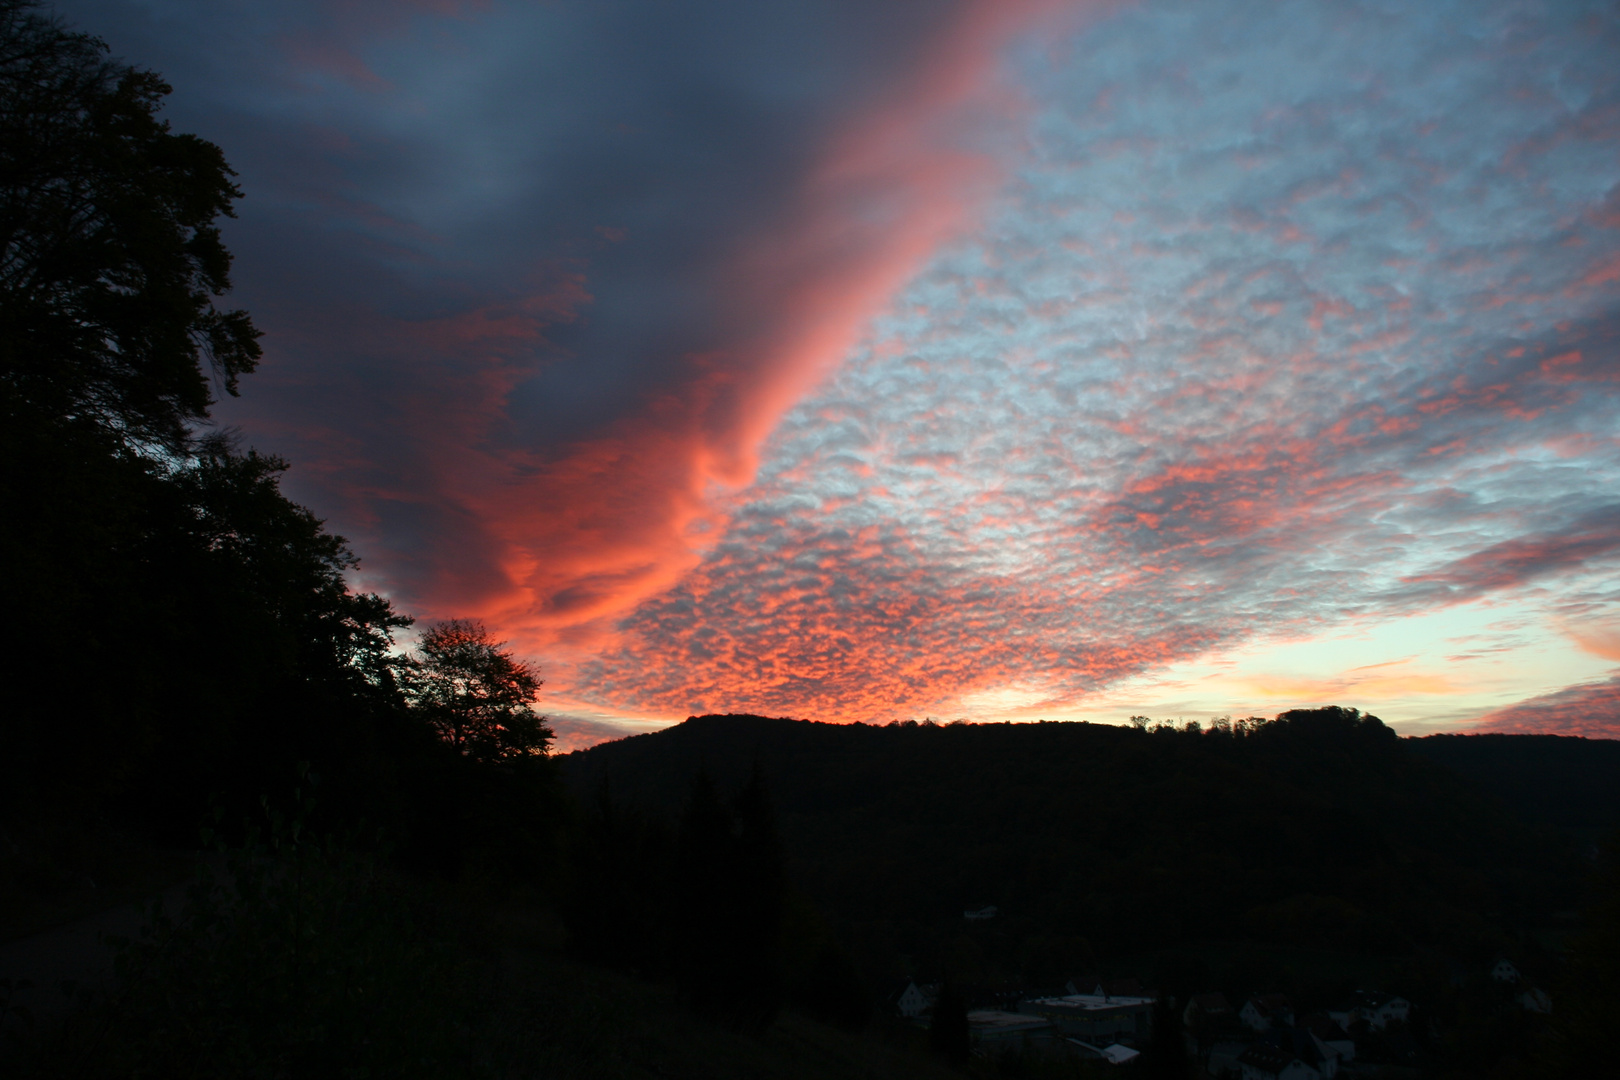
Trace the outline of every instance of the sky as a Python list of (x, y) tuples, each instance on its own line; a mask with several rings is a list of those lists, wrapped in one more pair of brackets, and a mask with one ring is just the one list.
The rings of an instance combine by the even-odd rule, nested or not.
[(565, 750), (712, 711), (828, 720), (1202, 720), (1334, 703), (1372, 711), (1406, 734), (1481, 730), (1620, 737), (1620, 4), (1575, 2), (888, 0), (532, 0), (60, 0), (58, 14), (173, 83), (166, 116), (223, 148), (246, 195), (224, 234), (236, 257), (232, 295), (264, 332), (265, 361), (214, 417), (294, 465), (285, 488), (347, 538), (363, 560), (356, 582), (424, 621), (474, 616), (542, 669), (543, 701)]

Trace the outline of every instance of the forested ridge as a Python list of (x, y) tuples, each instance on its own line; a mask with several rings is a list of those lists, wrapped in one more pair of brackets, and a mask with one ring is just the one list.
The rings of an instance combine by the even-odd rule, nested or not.
[[(616, 798), (655, 817), (679, 805), (689, 777), (701, 769), (731, 784), (756, 767), (767, 777), (777, 802), (789, 865), (803, 886), (857, 937), (880, 938), (925, 967), (935, 966), (960, 928), (965, 905), (995, 904), (1005, 955), (984, 966), (1004, 976), (1041, 977), (1041, 962), (1020, 960), (1020, 943), (1081, 935), (1098, 955), (1118, 955), (1214, 937), (1304, 943), (1380, 953), (1437, 947), (1455, 955), (1484, 954), (1577, 903), (1585, 866), (1577, 843), (1528, 810), (1596, 829), (1618, 825), (1609, 795), (1620, 783), (1620, 761), (1611, 745), (1531, 736), (1449, 740), (1482, 750), (1453, 767), (1435, 763), (1430, 740), (1403, 740), (1374, 718), (1328, 708), (1287, 713), (1277, 720), (1203, 731), (1066, 724), (837, 725), (743, 716), (702, 716), (661, 732), (608, 743), (560, 759), (567, 784), (582, 796), (606, 784)], [(1583, 785), (1554, 772), (1538, 780), (1535, 749), (1551, 741), (1582, 769)], [(1513, 798), (1498, 797), (1502, 774), (1514, 776)]]

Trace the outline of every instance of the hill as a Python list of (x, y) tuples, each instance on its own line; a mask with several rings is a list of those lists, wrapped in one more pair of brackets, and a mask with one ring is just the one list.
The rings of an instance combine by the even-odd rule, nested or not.
[(1563, 736), (1488, 733), (1477, 735), (1436, 735), (1408, 741), (1410, 750), (1471, 780), (1476, 786), (1494, 794), (1525, 821), (1586, 833), (1620, 829), (1620, 741)]
[[(1483, 955), (1573, 903), (1582, 871), (1572, 845), (1492, 792), (1494, 769), (1529, 785), (1536, 769), (1470, 753), (1471, 745), (1399, 739), (1376, 718), (1329, 708), (1208, 731), (1071, 724), (838, 725), (737, 715), (696, 717), (666, 730), (609, 743), (559, 759), (565, 782), (586, 801), (602, 797), (670, 821), (700, 770), (734, 791), (757, 763), (775, 799), (788, 869), (875, 974), (948, 969), (982, 979), (1050, 980), (1065, 966), (1219, 939), (1324, 947), (1362, 954), (1404, 954), (1432, 948), (1454, 956)], [(1620, 776), (1605, 749), (1549, 752), (1593, 781)], [(984, 928), (964, 925), (964, 906), (989, 904), (999, 912)]]

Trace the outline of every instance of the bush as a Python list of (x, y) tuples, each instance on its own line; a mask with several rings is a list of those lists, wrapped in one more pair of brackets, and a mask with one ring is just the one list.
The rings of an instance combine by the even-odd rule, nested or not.
[(155, 903), (139, 938), (115, 943), (116, 989), (102, 1000), (88, 1000), (54, 1047), (41, 1047), (32, 1071), (41, 1076), (283, 1077), (306, 1076), (465, 1076), (472, 1034), (469, 973), (431, 909), (372, 858), (340, 843), (309, 837), (300, 813), (288, 819), (269, 811), (268, 837), (221, 854), (218, 866), (199, 875), (179, 913), (171, 914)]

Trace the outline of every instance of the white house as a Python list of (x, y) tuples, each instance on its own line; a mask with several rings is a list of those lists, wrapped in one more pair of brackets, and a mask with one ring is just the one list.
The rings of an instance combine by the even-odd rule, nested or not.
[(1401, 997), (1389, 997), (1381, 1000), (1370, 1010), (1367, 1019), (1371, 1029), (1377, 1031), (1384, 1030), (1389, 1023), (1396, 1021), (1405, 1023), (1409, 1017), (1411, 1005), (1409, 1001)]
[(1244, 1025), (1256, 1031), (1265, 1031), (1276, 1025), (1285, 1025), (1292, 1021), (1291, 1003), (1285, 995), (1274, 994), (1252, 996), (1240, 1011), (1239, 1016)]
[(964, 919), (968, 921), (985, 921), (995, 917), (1000, 913), (995, 905), (980, 905), (966, 908), (963, 913)]
[(1319, 1013), (1306, 1017), (1300, 1024), (1310, 1035), (1325, 1056), (1331, 1054), (1341, 1063), (1352, 1061), (1355, 1056), (1355, 1047), (1353, 1039), (1342, 1027), (1324, 1014)]
[(905, 985), (890, 997), (896, 1010), (901, 1016), (909, 1018), (919, 1017), (933, 1005), (933, 998), (913, 981), (908, 980)]
[(1378, 993), (1358, 992), (1349, 1004), (1328, 1011), (1328, 1015), (1343, 1028), (1348, 1031), (1354, 1024), (1365, 1021), (1372, 1030), (1384, 1030), (1391, 1021), (1407, 1022), (1411, 1006), (1407, 999)]
[(1243, 1080), (1323, 1080), (1323, 1074), (1311, 1065), (1290, 1051), (1271, 1045), (1257, 1043), (1250, 1046), (1237, 1058)]
[(1516, 998), (1518, 1002), (1525, 1011), (1538, 1013), (1549, 1014), (1552, 1010), (1552, 1004), (1549, 995), (1544, 991), (1530, 986)]

